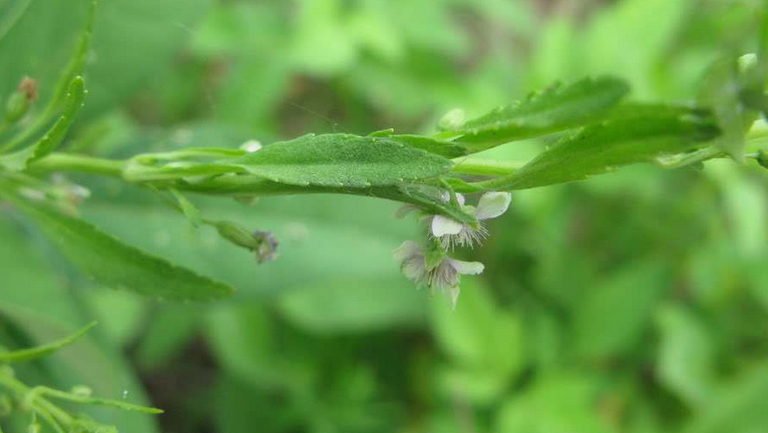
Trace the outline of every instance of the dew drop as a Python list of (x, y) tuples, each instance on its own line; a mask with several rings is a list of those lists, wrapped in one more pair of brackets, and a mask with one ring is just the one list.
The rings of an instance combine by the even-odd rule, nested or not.
[(128, 398), (129, 392), (128, 390), (123, 390), (122, 395), (123, 396), (121, 396), (123, 400), (126, 400)]

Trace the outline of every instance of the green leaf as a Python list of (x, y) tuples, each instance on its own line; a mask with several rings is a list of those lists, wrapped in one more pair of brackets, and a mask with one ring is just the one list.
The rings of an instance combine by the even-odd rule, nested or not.
[(666, 287), (669, 275), (654, 262), (638, 263), (629, 268), (621, 270), (598, 286), (590, 289), (587, 295), (577, 307), (575, 312), (574, 333), (574, 344), (576, 353), (583, 359), (591, 360), (619, 355), (636, 344), (644, 329), (650, 324), (651, 314)]
[(617, 104), (629, 91), (628, 85), (619, 79), (608, 77), (584, 79), (567, 86), (554, 86), (541, 92), (533, 94), (526, 99), (515, 104), (497, 109), (481, 117), (468, 121), (459, 129), (454, 132), (463, 134), (454, 141), (466, 145), (473, 153), (508, 142), (552, 133), (579, 126), (601, 118), (609, 109)]
[[(11, 222), (9, 212), (0, 212), (0, 268), (2, 272), (2, 289), (0, 293), (0, 334), (4, 334), (8, 325), (23, 331), (18, 337), (2, 343), (15, 349), (44, 344), (70, 334), (93, 318), (84, 316), (90, 309), (84, 306), (79, 296), (73, 296), (75, 287), (68, 269), (60, 266), (60, 262), (52, 259), (49, 248), (35, 231), (30, 232), (28, 223)], [(67, 390), (75, 385), (87, 384), (98, 395), (143, 404), (148, 402), (142, 387), (113, 341), (102, 338), (104, 321), (100, 319), (99, 329), (84, 335), (73, 348), (59, 351), (32, 364), (18, 364), (14, 366), (19, 378)], [(158, 432), (155, 419), (134, 412), (109, 411), (93, 406), (81, 407), (80, 412), (94, 419), (107, 419), (123, 431)], [(43, 375), (36, 374), (39, 369)]]
[(658, 313), (658, 325), (661, 335), (661, 342), (658, 358), (658, 377), (661, 383), (679, 395), (693, 407), (704, 407), (714, 393), (715, 363), (715, 345), (705, 327), (688, 311), (679, 307), (667, 307)]
[(554, 371), (536, 375), (535, 379), (521, 392), (517, 392), (501, 405), (496, 416), (496, 433), (544, 433), (557, 432), (580, 433), (610, 433), (614, 431), (604, 413), (597, 409), (597, 402), (600, 401), (599, 383), (596, 377), (584, 372)]
[(542, 153), (518, 171), (508, 176), (490, 181), (473, 184), (488, 189), (505, 190), (530, 188), (586, 179), (590, 176), (615, 170), (619, 166), (642, 162), (651, 162), (658, 157), (686, 152), (717, 136), (718, 130), (711, 122), (709, 116), (700, 111), (682, 108), (659, 108), (655, 113), (647, 108), (639, 109), (636, 117), (628, 112), (621, 117), (608, 120), (600, 124), (586, 127), (575, 133), (562, 138), (556, 145)]
[(31, 203), (21, 198), (7, 188), (0, 187), (0, 194), (37, 222), (48, 237), (71, 262), (92, 278), (112, 288), (129, 290), (145, 295), (174, 300), (210, 300), (231, 294), (233, 290), (229, 286), (197, 274), (187, 269), (176, 266), (162, 259), (145, 253), (98, 229), (85, 221), (63, 214), (53, 207), (43, 203)]
[(132, 411), (150, 414), (162, 414), (162, 410), (150, 407), (132, 404), (117, 400), (90, 397), (69, 392), (62, 391), (46, 387), (36, 387), (37, 395), (43, 395), (80, 404), (104, 406), (131, 412)]
[(701, 407), (684, 428), (678, 430), (685, 433), (753, 432), (758, 432), (764, 429), (768, 422), (768, 413), (765, 409), (765, 403), (768, 398), (768, 364), (762, 363), (725, 386), (715, 391), (711, 403)]
[(58, 147), (64, 139), (75, 118), (82, 107), (84, 98), (86, 93), (84, 85), (84, 80), (78, 76), (73, 79), (69, 85), (65, 103), (62, 114), (55, 124), (50, 128), (48, 132), (35, 143), (19, 151), (6, 155), (0, 156), (0, 166), (4, 167), (10, 170), (19, 171), (26, 169), (29, 163), (42, 157), (50, 153)]
[(394, 279), (381, 279), (373, 282), (371, 278), (358, 280), (346, 278), (340, 278), (329, 281), (313, 282), (290, 291), (280, 298), (277, 304), (279, 311), (296, 326), (308, 332), (316, 334), (355, 334), (394, 327), (415, 327), (421, 324), (424, 316), (425, 295), (414, 290), (409, 283), (398, 277), (393, 275)]
[(454, 158), (467, 155), (467, 151), (464, 147), (450, 142), (419, 135), (402, 134), (388, 136), (388, 138), (407, 145), (411, 147), (421, 149), (434, 154), (449, 158)]
[(152, 0), (111, 1), (102, 0), (97, 13), (93, 46), (97, 59), (86, 66), (91, 94), (88, 105), (82, 114), (84, 118), (89, 119), (97, 117), (135, 95), (137, 88), (143, 88), (150, 82), (163, 74), (168, 65), (196, 32), (198, 24), (206, 15), (213, 0), (165, 0), (160, 2)]
[[(79, 90), (73, 88), (78, 80), (82, 81), (81, 75), (84, 69), (92, 37), (92, 30), (97, 4), (97, 0), (92, 0), (87, 15), (86, 21), (74, 52), (58, 78), (52, 94), (46, 106), (31, 125), (6, 145), (8, 149), (14, 149), (34, 137), (47, 126), (60, 110), (65, 114), (73, 111), (72, 102), (72, 95)], [(72, 117), (79, 111), (82, 105), (83, 94), (78, 105), (74, 110)], [(51, 149), (61, 143), (50, 143)], [(80, 89), (80, 93), (85, 93), (84, 89)], [(67, 125), (64, 132), (70, 127)], [(71, 125), (72, 119), (68, 119)], [(35, 158), (43, 155), (35, 155)], [(79, 86), (83, 86), (81, 82)]]
[(386, 186), (397, 185), (410, 181), (433, 178), (452, 169), (452, 162), (444, 158), (419, 149), (412, 148), (389, 138), (379, 137), (364, 137), (346, 134), (335, 134), (319, 135), (310, 134), (293, 140), (275, 143), (265, 147), (261, 150), (232, 160), (227, 160), (226, 163), (239, 165), (250, 173), (273, 181), (287, 184), (305, 186), (309, 185), (360, 188), (374, 186)]
[(32, 348), (7, 352), (0, 352), (0, 362), (18, 362), (36, 359), (50, 354), (72, 344), (89, 331), (96, 325), (96, 322), (92, 322), (74, 333), (60, 340), (50, 343)]
[(449, 395), (463, 394), (475, 401), (488, 403), (493, 402), (521, 370), (525, 360), (523, 321), (513, 312), (499, 309), (487, 288), (474, 281), (465, 281), (462, 285), (460, 300), (455, 310), (441, 300), (433, 300), (430, 304), (432, 310), (431, 319), (434, 336), (441, 349), (451, 360), (452, 368), (443, 375), (443, 384), (448, 390)]
[[(0, 75), (0, 95), (6, 95), (18, 84), (20, 77), (29, 76), (38, 81), (41, 100), (52, 102), (62, 80), (64, 93), (69, 82), (82, 72), (75, 73), (65, 80), (62, 72), (66, 70), (72, 61), (74, 48), (87, 25), (86, 11), (91, 3), (86, 0), (62, 4), (46, 2), (14, 0), (10, 2), (4, 1), (0, 3), (0, 58), (14, 60), (4, 62)], [(59, 107), (50, 114), (55, 114)]]

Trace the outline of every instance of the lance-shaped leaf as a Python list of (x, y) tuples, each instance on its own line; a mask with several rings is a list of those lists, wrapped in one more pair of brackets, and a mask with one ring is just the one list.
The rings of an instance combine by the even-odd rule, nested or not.
[(399, 135), (393, 135), (389, 137), (391, 139), (409, 146), (427, 151), (427, 152), (450, 158), (454, 158), (464, 156), (468, 153), (464, 147), (451, 142), (418, 135), (403, 134)]
[(32, 124), (6, 145), (6, 149), (14, 149), (36, 136), (47, 127), (60, 111), (66, 112), (69, 105), (73, 82), (79, 79), (83, 72), (92, 40), (92, 30), (98, 4), (97, 0), (93, 0), (89, 7), (86, 22), (78, 41), (77, 45), (68, 63), (59, 76), (55, 85), (53, 93), (45, 107)]
[(649, 162), (661, 156), (686, 152), (717, 136), (720, 132), (707, 112), (683, 108), (676, 109), (668, 107), (652, 114), (640, 109), (641, 115), (609, 120), (599, 124), (586, 127), (575, 133), (562, 138), (556, 145), (542, 153), (518, 171), (506, 177), (473, 184), (487, 189), (503, 190), (523, 189), (585, 179), (590, 176), (611, 171), (620, 166), (640, 162)]
[(508, 142), (553, 133), (580, 126), (601, 118), (629, 92), (629, 86), (619, 79), (608, 77), (592, 79), (584, 79), (567, 86), (555, 86), (530, 96), (526, 99), (509, 106), (499, 108), (481, 117), (468, 121), (459, 129), (454, 132), (462, 134), (455, 139), (455, 143), (465, 145), (470, 151), (475, 152)]
[(109, 407), (126, 411), (132, 411), (150, 414), (162, 414), (164, 411), (160, 409), (128, 403), (123, 401), (91, 397), (90, 395), (83, 395), (73, 392), (67, 392), (47, 387), (41, 386), (36, 388), (37, 395), (50, 397), (84, 405), (96, 405)]
[(62, 114), (53, 126), (38, 140), (33, 144), (23, 149), (7, 155), (0, 156), (0, 166), (4, 167), (10, 170), (19, 171), (26, 169), (29, 163), (50, 153), (58, 147), (64, 139), (75, 118), (83, 105), (83, 101), (86, 93), (83, 78), (78, 76), (72, 80), (69, 86)]
[(388, 186), (397, 185), (410, 181), (433, 178), (449, 171), (453, 165), (451, 161), (438, 155), (408, 146), (389, 138), (370, 136), (366, 137), (344, 134), (311, 135), (311, 134), (289, 141), (274, 143), (260, 150), (232, 160), (221, 161), (227, 164), (238, 165), (252, 174), (280, 183), (304, 186), (313, 185), (320, 186), (361, 188), (375, 186)]
[(72, 344), (94, 327), (97, 322), (92, 322), (74, 333), (66, 337), (54, 342), (31, 348), (18, 350), (7, 352), (0, 352), (0, 362), (19, 362), (31, 360), (46, 356)]
[(147, 253), (126, 244), (86, 222), (60, 212), (54, 207), (44, 202), (31, 203), (16, 194), (10, 186), (0, 186), (0, 195), (32, 218), (40, 227), (54, 245), (76, 266), (89, 277), (110, 288), (129, 290), (143, 295), (172, 300), (210, 300), (222, 297), (233, 292), (231, 287)]

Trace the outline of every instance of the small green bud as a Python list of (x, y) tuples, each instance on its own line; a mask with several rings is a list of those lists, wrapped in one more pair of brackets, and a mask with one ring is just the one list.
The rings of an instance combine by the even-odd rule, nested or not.
[(466, 115), (463, 109), (457, 109), (451, 110), (443, 116), (438, 123), (438, 128), (443, 131), (454, 131), (462, 128), (466, 120)]
[(276, 251), (279, 244), (273, 233), (266, 231), (258, 231), (252, 232), (245, 228), (235, 223), (228, 221), (218, 221), (213, 223), (220, 235), (232, 243), (239, 246), (255, 252), (258, 264), (275, 259), (277, 255)]
[(748, 53), (739, 57), (737, 61), (738, 63), (738, 68), (740, 73), (746, 73), (752, 69), (758, 66), (758, 59), (756, 53)]
[(234, 244), (251, 250), (256, 250), (259, 246), (259, 242), (251, 231), (235, 223), (228, 221), (218, 221), (214, 223), (219, 234), (224, 238)]
[(17, 121), (27, 113), (30, 107), (38, 97), (37, 85), (36, 81), (28, 77), (24, 77), (18, 87), (16, 92), (12, 94), (6, 103), (5, 116), (5, 121), (9, 123), (13, 123)]

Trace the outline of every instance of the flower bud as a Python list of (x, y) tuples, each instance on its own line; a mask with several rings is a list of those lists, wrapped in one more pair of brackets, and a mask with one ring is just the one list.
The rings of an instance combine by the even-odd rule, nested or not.
[(273, 260), (277, 257), (277, 253), (276, 253), (279, 243), (273, 233), (266, 231), (254, 231), (254, 236), (259, 243), (259, 245), (256, 250), (256, 258), (258, 263), (260, 264), (264, 262)]
[(17, 91), (12, 94), (6, 103), (5, 116), (5, 121), (9, 123), (13, 123), (17, 121), (27, 113), (32, 103), (34, 103), (38, 96), (37, 85), (36, 81), (28, 77), (24, 77), (17, 89)]
[(445, 131), (454, 131), (460, 129), (464, 124), (466, 120), (466, 115), (463, 109), (457, 109), (451, 110), (443, 116), (438, 123), (438, 129)]
[(260, 243), (251, 231), (235, 223), (228, 221), (217, 221), (215, 224), (216, 229), (221, 236), (232, 243), (239, 246), (253, 251), (259, 247)]
[(217, 221), (214, 224), (219, 234), (224, 238), (234, 244), (247, 249), (256, 253), (256, 259), (259, 264), (268, 261), (274, 260), (277, 256), (276, 251), (279, 243), (273, 233), (266, 231), (256, 231), (252, 232), (245, 228), (235, 223), (228, 221)]

